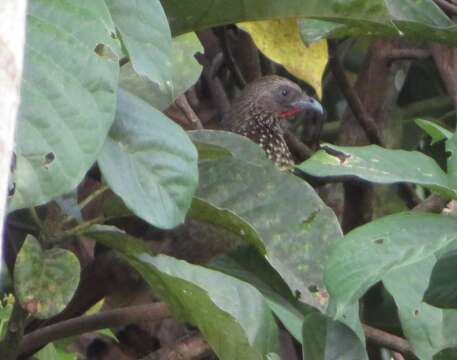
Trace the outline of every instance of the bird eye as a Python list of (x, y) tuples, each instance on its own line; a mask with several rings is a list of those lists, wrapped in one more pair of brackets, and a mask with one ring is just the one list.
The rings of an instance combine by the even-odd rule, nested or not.
[(281, 89), (281, 95), (283, 96), (287, 96), (288, 94), (288, 90), (287, 89), (283, 89), (282, 91)]

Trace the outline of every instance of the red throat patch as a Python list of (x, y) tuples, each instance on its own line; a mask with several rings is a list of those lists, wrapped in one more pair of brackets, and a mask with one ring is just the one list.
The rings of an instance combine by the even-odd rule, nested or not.
[(297, 108), (293, 108), (293, 109), (283, 112), (279, 113), (279, 116), (286, 119), (292, 117), (301, 111), (301, 109)]

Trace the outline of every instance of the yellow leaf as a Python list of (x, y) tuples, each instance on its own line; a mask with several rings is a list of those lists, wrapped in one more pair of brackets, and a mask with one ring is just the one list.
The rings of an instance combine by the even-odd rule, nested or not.
[(270, 59), (284, 66), (293, 75), (309, 83), (315, 90), (320, 99), (322, 95), (322, 76), (328, 60), (328, 53), (327, 44), (325, 40), (314, 43), (308, 47), (304, 45), (300, 37), (297, 21), (296, 19), (284, 19), (282, 20), (273, 20), (249, 22), (238, 24), (242, 29), (250, 33), (259, 50)]

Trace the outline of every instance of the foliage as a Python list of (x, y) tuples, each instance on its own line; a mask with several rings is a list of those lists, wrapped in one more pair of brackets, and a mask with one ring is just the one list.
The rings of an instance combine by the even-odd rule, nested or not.
[(259, 21), (240, 24), (241, 28), (249, 32), (256, 44), (259, 50), (263, 52), (270, 59), (282, 65), (293, 75), (309, 83), (315, 90), (320, 99), (322, 96), (322, 78), (325, 67), (327, 63), (327, 43), (324, 41), (306, 47), (300, 39), (296, 19), (282, 20)]
[[(399, 212), (396, 185), (408, 183), (420, 201), (433, 192), (449, 200), (457, 200), (457, 135), (450, 128), (455, 126), (455, 113), (439, 107), (423, 109), (424, 98), (431, 106), (445, 92), (437, 75), (438, 61), (416, 61), (413, 66), (385, 63), (383, 69), (403, 70), (379, 80), (391, 90), (378, 95), (379, 83), (371, 84), (361, 96), (361, 107), (380, 98), (391, 100), (385, 131), (401, 149), (369, 145), (350, 146), (334, 133), (350, 130), (356, 139), (362, 129), (348, 121), (347, 105), (355, 106), (334, 89), (341, 84), (327, 71), (327, 38), (346, 52), (343, 63), (350, 79), (362, 73), (374, 58), (362, 57), (381, 44), (402, 43), (404, 38), (423, 44), (434, 42), (456, 45), (455, 24), (437, 2), (405, 0), (283, 1), (212, 1), (30, 0), (20, 109), (11, 182), (16, 186), (10, 197), (6, 239), (9, 251), (5, 259), (13, 275), (13, 288), (16, 304), (10, 301), (0, 303), (0, 335), (7, 334), (7, 318), (11, 326), (26, 325), (26, 336), (17, 353), (50, 323), (66, 327), (63, 318), (78, 316), (106, 297), (97, 314), (141, 301), (165, 303), (181, 332), (202, 336), (219, 359), (280, 359), (282, 339), (293, 338), (305, 359), (368, 359), (366, 323), (390, 334), (402, 335), (418, 359), (452, 359), (456, 348), (456, 282), (457, 220), (450, 205), (446, 213)], [(225, 96), (237, 96), (249, 67), (256, 65), (265, 73), (272, 71), (308, 83), (328, 108), (329, 120), (323, 127), (321, 148), (288, 172), (279, 170), (256, 143), (236, 134), (217, 130)], [(236, 61), (250, 49), (238, 48), (240, 28), (218, 27), (216, 52), (200, 29), (237, 23), (252, 35), (256, 59), (248, 67)], [(346, 221), (350, 205), (363, 207), (363, 194), (350, 194), (347, 188), (356, 185), (377, 193), (382, 205), (372, 205), (346, 235), (339, 224)], [(38, 359), (73, 359), (77, 356), (47, 337), (47, 345), (34, 355)], [(299, 142), (293, 153), (306, 150), (306, 128), (314, 126), (311, 122), (285, 125)], [(125, 329), (110, 337), (111, 345), (126, 340)], [(387, 198), (374, 183), (388, 186), (395, 199)], [(25, 322), (12, 316), (13, 308), (31, 317)], [(374, 118), (388, 106), (366, 107)], [(401, 351), (387, 341), (374, 348)], [(186, 102), (206, 129), (191, 119)], [(342, 194), (335, 182), (343, 182), (347, 192)], [(370, 214), (395, 213), (372, 219)]]

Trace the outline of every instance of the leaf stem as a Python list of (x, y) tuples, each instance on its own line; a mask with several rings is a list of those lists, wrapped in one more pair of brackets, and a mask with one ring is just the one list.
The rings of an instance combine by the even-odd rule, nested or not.
[[(110, 188), (106, 185), (101, 185), (100, 187), (91, 193), (83, 200), (78, 204), (81, 211), (83, 209), (93, 201), (109, 189)], [(64, 218), (63, 224), (66, 224), (75, 219), (70, 215), (67, 216), (65, 220)]]
[(111, 218), (106, 218), (103, 216), (99, 216), (97, 217), (92, 219), (81, 223), (74, 227), (65, 231), (64, 231), (57, 236), (62, 237), (67, 237), (79, 235), (83, 233), (86, 230), (93, 225), (110, 219)]
[(38, 227), (41, 229), (43, 225), (41, 220), (36, 210), (37, 209), (33, 207), (29, 209), (30, 215), (31, 213), (32, 218)]

